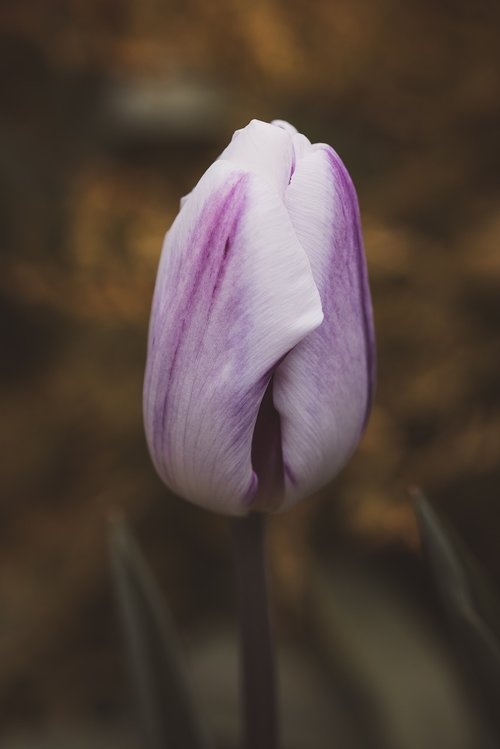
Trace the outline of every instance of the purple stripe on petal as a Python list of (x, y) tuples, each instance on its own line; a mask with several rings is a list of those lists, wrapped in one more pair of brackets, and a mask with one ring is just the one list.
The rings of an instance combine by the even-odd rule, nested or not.
[[(241, 171), (223, 158), (211, 166), (190, 195), (167, 236), (161, 258), (153, 304), (144, 393), (145, 430), (152, 458), (161, 477), (173, 490), (198, 504), (230, 514), (243, 514), (254, 505), (254, 495), (265, 496), (259, 490), (264, 483), (265, 461), (253, 469), (252, 440), (261, 403), (276, 364), (300, 341), (321, 324), (323, 317), (319, 296), (306, 255), (301, 248), (279, 193), (254, 173)], [(276, 443), (274, 430), (263, 435), (268, 446)], [(283, 471), (271, 469), (274, 487), (276, 474), (282, 481)], [(266, 496), (266, 506), (274, 501)]]
[[(168, 348), (163, 350), (163, 356), (169, 363), (162, 374), (160, 387), (164, 395), (162, 408), (156, 414), (154, 425), (154, 439), (158, 444), (167, 464), (171, 451), (171, 440), (178, 437), (165, 428), (169, 412), (171, 395), (174, 390), (172, 385), (182, 346), (192, 341), (186, 337), (186, 328), (202, 311), (208, 327), (211, 311), (224, 278), (232, 240), (243, 210), (245, 201), (245, 185), (249, 175), (241, 172), (234, 172), (229, 180), (210, 196), (203, 207), (197, 221), (191, 228), (186, 242), (189, 247), (189, 264), (178, 264), (175, 293), (167, 302), (169, 310), (164, 313), (169, 320)], [(151, 319), (153, 327), (151, 348), (154, 349), (156, 342), (155, 328), (159, 320), (155, 316), (156, 308)], [(203, 332), (198, 332), (199, 345), (203, 345)], [(159, 293), (154, 296), (159, 302), (164, 301)], [(180, 275), (184, 267), (186, 276)]]
[(341, 186), (339, 193), (348, 197), (343, 206), (346, 219), (346, 234), (351, 233), (351, 238), (346, 235), (346, 241), (354, 248), (355, 267), (357, 278), (357, 290), (361, 290), (361, 311), (363, 322), (366, 362), (368, 378), (368, 387), (367, 400), (363, 422), (362, 431), (364, 431), (371, 409), (376, 381), (376, 347), (372, 306), (364, 250), (364, 244), (361, 229), (361, 221), (357, 194), (351, 178), (345, 166), (336, 152), (329, 146), (324, 147), (332, 170), (332, 178)]
[(285, 506), (323, 485), (337, 473), (355, 449), (367, 419), (374, 387), (375, 369), (375, 349), (370, 296), (365, 265), (357, 199), (352, 183), (341, 161), (332, 149), (322, 144), (311, 146), (301, 140), (298, 144), (302, 149), (293, 177), (285, 196), (285, 202), (298, 238), (309, 258), (313, 274), (321, 297), (324, 316), (323, 323), (292, 350), (276, 370), (274, 400), (281, 417), (282, 437), (286, 490)]

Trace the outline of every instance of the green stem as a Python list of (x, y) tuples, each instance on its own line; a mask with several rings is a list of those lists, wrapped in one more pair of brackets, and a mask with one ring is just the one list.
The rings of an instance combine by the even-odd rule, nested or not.
[(236, 580), (238, 590), (240, 623), (243, 697), (244, 749), (277, 749), (278, 742), (277, 735), (276, 696), (274, 658), (268, 596), (264, 541), (264, 531), (265, 515), (258, 513), (250, 513), (247, 517), (233, 519), (233, 526), (235, 554)]

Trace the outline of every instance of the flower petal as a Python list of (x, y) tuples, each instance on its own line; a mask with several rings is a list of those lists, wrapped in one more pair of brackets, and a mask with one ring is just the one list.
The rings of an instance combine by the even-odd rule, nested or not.
[(297, 129), (290, 123), (284, 120), (279, 119), (275, 119), (270, 123), (274, 126), (279, 127), (289, 133), (291, 137), (292, 137), (298, 133)]
[(293, 162), (294, 152), (292, 144), (291, 134), (284, 128), (254, 119), (244, 128), (235, 132), (231, 142), (222, 153), (218, 159), (229, 161), (235, 166), (257, 174), (271, 185), (283, 196), (288, 185), (293, 168)]
[(308, 255), (325, 314), (323, 324), (295, 347), (275, 371), (273, 399), (281, 418), (283, 460), (287, 497), (283, 506), (287, 506), (330, 480), (349, 458), (359, 440), (369, 411), (375, 379), (375, 346), (371, 303), (363, 248), (358, 204), (354, 187), (340, 158), (329, 146), (318, 144), (313, 146), (298, 159), (292, 180), (286, 192), (285, 202), (300, 243)]
[(228, 514), (244, 514), (256, 491), (258, 482), (251, 463), (252, 437), (259, 407), (276, 362), (323, 321), (321, 303), (306, 254), (300, 246), (281, 198), (266, 182), (253, 173), (239, 169), (224, 159), (212, 165), (192, 192), (165, 239), (153, 302), (144, 393), (145, 430), (152, 458), (160, 477), (175, 491), (201, 505)]

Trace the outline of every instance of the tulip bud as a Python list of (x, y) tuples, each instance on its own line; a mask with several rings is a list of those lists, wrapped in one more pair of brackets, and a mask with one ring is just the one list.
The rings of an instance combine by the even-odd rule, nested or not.
[(359, 441), (368, 416), (375, 379), (375, 347), (371, 304), (356, 193), (342, 161), (329, 145), (313, 144), (285, 121), (268, 124), (255, 120), (235, 133), (231, 142), (186, 198), (164, 241), (153, 300), (144, 390), (145, 431), (152, 459), (161, 478), (173, 490), (196, 504), (227, 514), (242, 515), (253, 509), (270, 510), (287, 507), (329, 481), (347, 461)]

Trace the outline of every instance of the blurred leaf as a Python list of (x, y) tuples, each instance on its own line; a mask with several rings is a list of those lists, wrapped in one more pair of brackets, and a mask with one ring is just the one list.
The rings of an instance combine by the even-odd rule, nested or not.
[(404, 551), (389, 556), (387, 566), (377, 564), (374, 558), (368, 560), (343, 552), (326, 564), (322, 561), (313, 567), (309, 585), (309, 613), (325, 664), (330, 670), (330, 682), (335, 694), (331, 710), (337, 721), (335, 736), (339, 747), (357, 749), (472, 749), (486, 749), (479, 739), (469, 695), (465, 690), (452, 663), (433, 632), (416, 599), (409, 558)]
[(500, 700), (500, 602), (485, 572), (455, 533), (444, 524), (425, 497), (418, 491), (414, 493), (416, 513), (423, 545), (424, 558), (434, 582), (438, 598), (456, 640), (460, 655), (479, 687), (482, 703), (500, 730), (499, 704)]
[(139, 549), (122, 520), (117, 520), (112, 523), (110, 540), (113, 581), (125, 642), (131, 677), (145, 749), (204, 749), (208, 744), (193, 702), (187, 679), (186, 670), (181, 658), (180, 649), (166, 605), (147, 565)]

